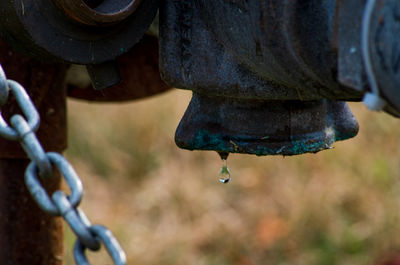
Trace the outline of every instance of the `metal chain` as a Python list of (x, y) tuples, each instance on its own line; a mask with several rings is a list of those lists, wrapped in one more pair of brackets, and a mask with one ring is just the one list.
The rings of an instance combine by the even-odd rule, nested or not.
[[(31, 161), (26, 170), (25, 175), (25, 181), (29, 191), (41, 209), (46, 212), (54, 216), (62, 216), (68, 224), (77, 237), (73, 251), (76, 264), (81, 265), (88, 265), (89, 263), (85, 254), (85, 249), (87, 248), (93, 251), (99, 250), (102, 242), (115, 264), (120, 265), (126, 264), (126, 257), (124, 252), (115, 238), (109, 230), (103, 226), (99, 225), (91, 225), (89, 221), (82, 210), (78, 207), (83, 195), (83, 189), (81, 181), (78, 175), (68, 161), (60, 154), (52, 152), (46, 153), (43, 148), (36, 135), (40, 122), (39, 114), (32, 101), (25, 90), (19, 83), (7, 79), (0, 64), (0, 107), (7, 102), (10, 92), (15, 98), (24, 116), (16, 114), (11, 117), (10, 122), (11, 126), (5, 121), (0, 110), (0, 136), (7, 139), (12, 140), (19, 141)], [(66, 194), (60, 190), (55, 191), (50, 197), (40, 182), (40, 178), (52, 178), (53, 166), (59, 171), (65, 180), (71, 192), (70, 196)]]

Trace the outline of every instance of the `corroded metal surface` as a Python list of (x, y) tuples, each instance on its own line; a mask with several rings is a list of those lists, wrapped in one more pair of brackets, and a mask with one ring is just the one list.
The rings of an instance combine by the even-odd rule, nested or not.
[[(0, 184), (1, 188), (0, 197), (0, 246), (0, 263), (4, 265), (38, 264), (45, 265), (63, 265), (63, 249), (62, 238), (63, 234), (62, 221), (60, 218), (55, 218), (43, 212), (33, 200), (26, 187), (24, 180), (24, 173), (29, 160), (25, 159), (2, 159), (0, 161)], [(48, 191), (53, 191), (59, 188), (60, 184), (60, 180), (57, 176), (43, 183)]]
[[(211, 0), (165, 0), (160, 8), (160, 33), (161, 75), (168, 84), (179, 88), (193, 90), (195, 95), (177, 131), (176, 141), (180, 147), (191, 149), (205, 149), (262, 155), (269, 154), (280, 154), (291, 155), (328, 149), (334, 141), (346, 139), (355, 136), (358, 127), (348, 108), (341, 103), (322, 103), (333, 101), (360, 101), (370, 89), (360, 51), (362, 20), (366, 1), (296, 0), (253, 0), (247, 1)], [(383, 61), (379, 57), (380, 52), (390, 59), (396, 70), (400, 64), (397, 59), (398, 27), (397, 19), (399, 2), (394, 0), (377, 1), (376, 13), (386, 18), (376, 19), (371, 24), (385, 29), (381, 35), (369, 41), (374, 42), (378, 38), (379, 45), (370, 51), (375, 57), (375, 65)], [(389, 103), (384, 110), (398, 117), (399, 106), (394, 102), (400, 100), (400, 92), (389, 87), (399, 88), (400, 82), (395, 72), (387, 75), (382, 84), (383, 95)], [(294, 120), (307, 124), (305, 131), (299, 130)], [(327, 120), (338, 119), (339, 123), (332, 127)], [(286, 109), (293, 108), (297, 114), (293, 116)], [(310, 115), (314, 117), (309, 123), (303, 120)], [(286, 140), (272, 140), (280, 134)], [(318, 109), (308, 108), (319, 102)], [(237, 149), (231, 142), (239, 141)], [(391, 82), (391, 86), (385, 86), (384, 82)], [(281, 128), (279, 132), (274, 131), (274, 127)]]
[(195, 93), (187, 110), (177, 130), (175, 140), (179, 147), (191, 150), (211, 150), (235, 153), (246, 153), (260, 155), (296, 155), (306, 153), (313, 153), (330, 148), (335, 141), (344, 140), (354, 137), (358, 131), (358, 124), (345, 102), (334, 102), (327, 100), (302, 102), (298, 101), (287, 101), (247, 100), (235, 98), (211, 97)]
[[(130, 49), (140, 40), (155, 17), (159, 4), (159, 0), (148, 0), (140, 2), (130, 0), (128, 4), (124, 1), (105, 1), (91, 11), (99, 13), (113, 13), (117, 7), (125, 6), (129, 11), (130, 16), (123, 16), (123, 21), (119, 23), (110, 25), (103, 21), (101, 25), (89, 26), (83, 23), (77, 22), (56, 6), (53, 0), (34, 0), (30, 1), (16, 0), (0, 1), (0, 36), (13, 46), (32, 56), (45, 60), (56, 60), (79, 64), (95, 64), (113, 60)], [(58, 2), (73, 2), (77, 1), (62, 1)]]
[[(158, 41), (156, 37), (145, 35), (143, 39), (128, 52), (118, 58), (118, 63), (122, 77), (122, 81), (117, 85), (98, 91), (94, 90), (90, 84), (84, 82), (83, 84), (74, 84), (70, 83), (68, 86), (68, 96), (79, 99), (104, 102), (123, 101), (133, 100), (147, 97), (167, 91), (170, 87), (165, 84), (160, 78), (158, 64)], [(72, 80), (75, 77), (71, 76)]]
[(125, 53), (140, 41), (156, 15), (160, 0), (105, 0), (101, 1), (77, 0), (35, 0), (29, 1), (15, 0), (0, 1), (0, 37), (14, 47), (29, 55), (43, 60), (64, 62), (87, 65), (93, 81), (93, 86), (97, 89), (102, 89), (116, 84), (121, 81), (117, 67), (113, 67), (116, 58)]
[[(378, 79), (379, 88), (384, 98), (390, 103), (385, 107), (385, 111), (396, 117), (400, 117), (400, 97), (398, 93), (398, 89), (400, 82), (400, 74), (397, 68), (399, 60), (399, 35), (400, 23), (396, 18), (396, 13), (399, 9), (399, 1), (379, 1), (374, 9), (373, 20), (369, 29), (370, 33), (370, 54), (373, 60), (374, 71)], [(333, 42), (338, 55), (338, 79), (343, 85), (359, 91), (368, 91), (369, 87), (364, 68), (361, 44), (361, 33), (363, 16), (366, 0), (355, 0), (351, 1), (340, 0), (336, 1), (337, 10), (335, 27), (336, 37)]]
[(370, 32), (371, 53), (373, 62), (373, 68), (375, 73), (378, 78), (378, 84), (380, 89), (386, 100), (400, 112), (400, 91), (399, 93), (400, 76), (400, 2), (396, 0), (387, 0), (383, 1), (377, 1), (371, 23)]
[[(44, 144), (46, 151), (54, 151), (61, 152), (67, 147), (66, 136), (66, 105), (65, 101), (66, 95), (66, 91), (64, 82), (67, 65), (50, 63), (44, 63), (20, 54), (3, 42), (0, 42), (0, 60), (8, 78), (19, 82), (24, 86), (28, 88), (28, 91), (40, 113), (41, 119), (41, 125), (38, 134), (38, 138)], [(26, 156), (19, 144), (14, 142), (5, 140), (0, 137), (0, 158), (25, 158)], [(8, 103), (2, 107), (2, 112), (6, 118), (16, 111), (20, 108), (14, 103)]]
[[(11, 265), (30, 264), (59, 265), (63, 264), (62, 227), (61, 219), (52, 217), (39, 209), (28, 192), (24, 180), (24, 172), (29, 161), (17, 142), (9, 141), (0, 138), (0, 184), (2, 188), (0, 196), (0, 264)], [(68, 66), (56, 63), (44, 63), (20, 54), (9, 47), (4, 42), (0, 42), (0, 61), (4, 67), (8, 78), (18, 81), (26, 87), (35, 104), (39, 109), (41, 120), (38, 136), (46, 151), (62, 152), (66, 147), (66, 122), (65, 103), (66, 95), (65, 74)], [(94, 90), (90, 87), (86, 90), (70, 86), (71, 95), (89, 100), (109, 101), (129, 100), (156, 94), (169, 88), (159, 78), (157, 63), (157, 43), (153, 37), (146, 37), (141, 45), (126, 57), (122, 57), (120, 61), (123, 74), (127, 79), (113, 90), (106, 90), (102, 93)], [(42, 183), (49, 194), (60, 188), (60, 179), (58, 174)], [(8, 119), (10, 115), (19, 109), (15, 103), (7, 104), (2, 107), (2, 114)], [(134, 64), (137, 70), (133, 76), (129, 72)]]
[(164, 2), (160, 12), (161, 71), (164, 79), (172, 85), (210, 95), (220, 95), (233, 97), (275, 100), (316, 100), (321, 98), (360, 100), (362, 96), (360, 92), (347, 88), (338, 82), (335, 74), (337, 70), (337, 59), (334, 51), (331, 47), (333, 28), (332, 22), (335, 9), (335, 1), (283, 1), (279, 0), (247, 1), (227, 1), (223, 0), (211, 1), (204, 0), (188, 1), (169, 1)]
[[(17, 142), (13, 142), (0, 139), (0, 246), (0, 264), (9, 265), (29, 264), (58, 265), (63, 264), (62, 259), (63, 252), (62, 237), (63, 233), (61, 220), (50, 216), (39, 209), (26, 188), (24, 177), (25, 169), (29, 161)], [(30, 89), (29, 93), (34, 100), (35, 105), (39, 107), (42, 122), (39, 132), (39, 137), (47, 150), (63, 151), (66, 146), (65, 86), (64, 81), (66, 66), (59, 64), (48, 64), (20, 55), (1, 41), (0, 46), (0, 60), (5, 69), (7, 76), (23, 84)], [(42, 182), (48, 191), (53, 191), (60, 188), (60, 179), (57, 173), (53, 178)], [(2, 114), (7, 117), (10, 113), (14, 113), (18, 108), (15, 103), (7, 104), (2, 107)]]
[(363, 7), (365, 3), (365, 0), (355, 0), (351, 1), (341, 0), (336, 1), (338, 9), (337, 10), (337, 14), (338, 22), (336, 26), (337, 35), (337, 39), (335, 44), (338, 51), (338, 78), (340, 82), (349, 87), (362, 91), (367, 85), (363, 72), (364, 70), (361, 52), (361, 24), (363, 13)]

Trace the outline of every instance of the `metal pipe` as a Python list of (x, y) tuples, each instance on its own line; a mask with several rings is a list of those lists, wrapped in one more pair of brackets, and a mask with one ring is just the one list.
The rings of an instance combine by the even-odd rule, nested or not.
[[(31, 197), (24, 183), (24, 175), (25, 169), (29, 161), (28, 159), (0, 159), (0, 264), (7, 265), (37, 264), (46, 265), (59, 265), (63, 264), (63, 246), (62, 241), (63, 237), (62, 222), (61, 218), (55, 218), (43, 212), (36, 204)], [(59, 188), (60, 184), (60, 176), (47, 180), (44, 184), (49, 191), (53, 191)]]
[[(63, 265), (63, 229), (62, 220), (49, 215), (40, 210), (27, 190), (24, 179), (25, 169), (29, 161), (17, 142), (0, 139), (0, 264), (9, 265), (34, 264), (49, 265)], [(60, 64), (52, 64), (40, 62), (34, 59), (26, 57), (16, 52), (0, 40), (0, 60), (8, 78), (17, 81), (27, 88), (30, 95), (39, 111), (41, 123), (38, 133), (38, 137), (43, 144), (46, 151), (53, 151), (62, 152), (66, 147), (66, 91), (64, 82), (67, 66)], [(44, 180), (43, 184), (49, 193), (59, 188), (61, 183), (59, 174), (55, 173), (51, 179)], [(17, 109), (15, 104), (12, 102), (2, 106), (2, 115), (8, 119)]]

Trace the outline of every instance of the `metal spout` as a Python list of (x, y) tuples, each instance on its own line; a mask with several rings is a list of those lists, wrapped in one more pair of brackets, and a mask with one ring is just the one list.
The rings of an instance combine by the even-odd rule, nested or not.
[(175, 137), (176, 144), (183, 149), (196, 150), (214, 150), (220, 152), (255, 154), (259, 156), (266, 155), (299, 155), (305, 153), (314, 153), (330, 148), (335, 141), (344, 140), (354, 137), (358, 132), (358, 123), (345, 102), (338, 102), (326, 100), (314, 101), (276, 101), (238, 98), (214, 97), (194, 93), (188, 108), (177, 129)]

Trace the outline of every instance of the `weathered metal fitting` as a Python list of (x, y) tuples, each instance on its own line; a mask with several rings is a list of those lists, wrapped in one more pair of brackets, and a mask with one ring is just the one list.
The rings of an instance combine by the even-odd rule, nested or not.
[(134, 12), (142, 1), (143, 0), (102, 0), (98, 1), (88, 0), (53, 0), (65, 13), (69, 17), (75, 21), (88, 25), (97, 26), (107, 26), (111, 24), (115, 24), (123, 21)]
[(128, 52), (118, 58), (118, 65), (120, 69), (122, 80), (118, 85), (100, 90), (93, 90), (89, 78), (82, 75), (82, 67), (78, 66), (73, 66), (70, 70), (67, 76), (68, 88), (68, 96), (71, 97), (89, 101), (112, 102), (131, 101), (157, 94), (166, 91), (171, 88), (163, 82), (160, 77), (158, 65), (159, 60), (158, 53), (158, 38), (146, 34), (141, 41)]
[(338, 102), (326, 100), (314, 101), (275, 101), (252, 99), (244, 99), (221, 97), (212, 97), (201, 94), (195, 93), (185, 114), (176, 131), (175, 140), (179, 147), (191, 150), (213, 150), (222, 152), (254, 154), (259, 155), (296, 155), (306, 153), (313, 153), (330, 148), (334, 142), (354, 137), (358, 131), (358, 124), (345, 102)]
[[(60, 61), (77, 64), (97, 64), (114, 60), (120, 55), (125, 53), (141, 39), (156, 15), (160, 0), (148, 0), (144, 1), (136, 0), (106, 0), (99, 2), (97, 7), (90, 7), (90, 3), (95, 3), (89, 0), (75, 0), (69, 1), (65, 0), (33, 0), (29, 1), (19, 0), (0, 1), (0, 37), (13, 46), (29, 55), (43, 60)], [(83, 18), (84, 12), (89, 12), (91, 16)]]
[[(370, 90), (361, 56), (361, 34), (366, 0), (346, 1), (332, 1), (328, 0), (316, 1), (263, 0), (237, 1), (215, 0), (176, 1), (168, 0), (163, 3), (160, 13), (161, 72), (164, 79), (174, 86), (207, 94), (274, 100), (316, 100), (323, 99), (360, 101), (364, 93)], [(387, 109), (400, 111), (400, 95), (397, 89), (400, 85), (400, 45), (397, 37), (400, 33), (400, 2), (395, 0), (376, 1), (369, 27), (370, 35), (370, 53), (375, 74), (384, 99), (390, 103)]]
[(166, 0), (160, 11), (160, 50), (162, 59), (160, 63), (163, 78), (172, 85), (210, 95), (220, 95), (271, 100), (319, 100), (325, 98), (336, 100), (361, 100), (362, 93), (341, 85), (337, 78), (337, 57), (330, 44), (333, 32), (333, 20), (335, 8), (335, 1), (326, 0), (320, 1), (293, 1), (271, 0), (231, 1), (221, 0), (209, 1), (205, 0), (185, 1)]
[[(114, 61), (119, 56), (125, 53), (135, 45), (143, 36), (155, 17), (159, 4), (159, 0), (104, 0), (100, 1), (90, 0), (33, 0), (29, 1), (19, 0), (0, 1), (0, 37), (19, 50), (42, 60), (61, 61), (69, 63), (90, 65), (93, 86), (98, 89), (114, 85), (120, 82), (119, 68), (105, 62)], [(105, 72), (113, 73), (105, 76), (100, 75)]]
[(86, 66), (90, 78), (93, 86), (96, 90), (102, 90), (117, 84), (121, 81), (121, 74), (119, 68), (118, 63), (115, 59), (115, 61), (111, 61), (93, 65), (91, 64)]
[(363, 18), (365, 14), (365, 10), (366, 0), (361, 0), (347, 1), (341, 0), (337, 2), (338, 17), (337, 30), (337, 39), (336, 44), (338, 52), (338, 78), (341, 83), (356, 90), (365, 92), (370, 90), (368, 82), (365, 76), (365, 68), (362, 56), (362, 26), (367, 27), (369, 34), (368, 44), (370, 48), (368, 52), (371, 58), (372, 70), (377, 79), (377, 84), (381, 95), (389, 104), (386, 111), (398, 116), (400, 111), (400, 95), (399, 91), (400, 83), (400, 44), (399, 40), (400, 30), (400, 2), (395, 0), (375, 1), (369, 24), (363, 25)]
[[(302, 1), (298, 0), (251, 0), (247, 1), (209, 0), (164, 0), (160, 10), (160, 69), (162, 78), (172, 86), (194, 91), (194, 96), (176, 134), (176, 142), (182, 148), (247, 153), (261, 155), (278, 154), (291, 155), (328, 149), (334, 141), (351, 138), (356, 135), (358, 128), (356, 121), (342, 101), (360, 101), (365, 93), (370, 90), (363, 62), (349, 60), (346, 56), (349, 52), (357, 53), (361, 43), (359, 36), (361, 32), (362, 16), (366, 0), (345, 1), (317, 0)], [(400, 86), (400, 68), (398, 33), (400, 29), (400, 2), (395, 0), (382, 0), (377, 2), (371, 25), (371, 55), (375, 68), (382, 63), (382, 57), (394, 67), (384, 80), (391, 85), (383, 85), (382, 95), (389, 103), (384, 110), (397, 116), (400, 110), (394, 101), (400, 101), (400, 93), (395, 88)], [(343, 77), (344, 68), (348, 77), (358, 73), (363, 86), (361, 90), (349, 84)], [(385, 73), (375, 70), (377, 78), (384, 77)], [(353, 40), (357, 41), (356, 48), (352, 48)], [(354, 9), (354, 3), (359, 4), (358, 9)], [(347, 46), (345, 55), (342, 49)], [(350, 42), (343, 43), (349, 37)]]

